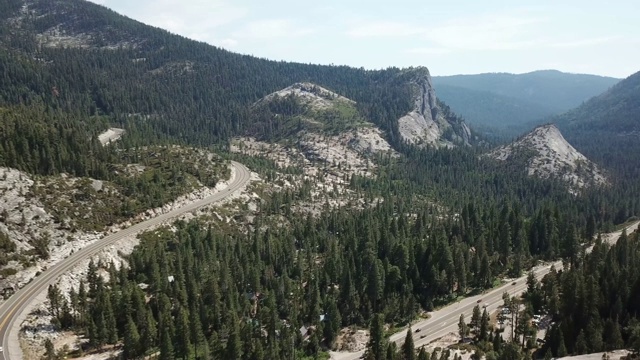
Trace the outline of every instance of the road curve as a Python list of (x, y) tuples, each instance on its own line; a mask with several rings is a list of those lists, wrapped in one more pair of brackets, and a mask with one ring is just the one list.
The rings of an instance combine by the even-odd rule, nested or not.
[[(457, 333), (460, 314), (464, 314), (466, 321), (470, 321), (473, 309), (476, 305), (485, 306), (490, 314), (503, 305), (502, 294), (507, 291), (512, 297), (526, 292), (527, 287), (526, 276), (511, 280), (499, 287), (480, 295), (469, 297), (431, 313), (429, 319), (420, 321), (412, 325), (414, 344), (416, 348), (426, 345), (452, 332)], [(560, 260), (551, 264), (540, 265), (533, 269), (536, 278), (540, 280), (549, 273), (552, 265), (559, 271), (564, 266)], [(331, 360), (353, 360), (358, 359), (364, 355), (364, 351), (357, 352), (331, 352)], [(407, 328), (404, 329), (390, 336), (389, 340), (401, 345), (405, 340)], [(612, 244), (616, 242), (623, 231), (621, 230), (608, 234), (603, 234), (603, 239)], [(640, 222), (635, 222), (625, 228), (629, 232), (638, 228)], [(592, 246), (586, 248), (586, 252), (591, 252)]]
[[(60, 276), (71, 269), (79, 262), (96, 254), (106, 247), (111, 245), (128, 236), (142, 231), (183, 214), (187, 213), (209, 204), (220, 201), (230, 196), (249, 182), (250, 178), (250, 171), (242, 164), (232, 161), (231, 165), (235, 170), (235, 177), (227, 188), (211, 196), (134, 225), (130, 227), (109, 235), (76, 252), (44, 271), (3, 303), (0, 307), (0, 343), (4, 350), (0, 355), (0, 360), (22, 360), (22, 353), (20, 347), (16, 340), (18, 334), (11, 334), (12, 328), (20, 316), (34, 299), (43, 292)], [(10, 334), (14, 340), (10, 341)]]

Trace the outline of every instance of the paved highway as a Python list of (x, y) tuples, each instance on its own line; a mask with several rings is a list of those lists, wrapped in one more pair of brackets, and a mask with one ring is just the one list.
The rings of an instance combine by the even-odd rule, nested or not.
[[(526, 275), (483, 294), (469, 297), (436, 311), (430, 312), (430, 318), (416, 323), (412, 324), (414, 343), (417, 348), (427, 344), (451, 332), (457, 333), (460, 314), (464, 314), (466, 322), (470, 321), (473, 309), (477, 305), (486, 306), (489, 313), (499, 308), (503, 303), (502, 296), (505, 291), (514, 296), (522, 293), (527, 289), (526, 280)], [(359, 352), (331, 352), (331, 358), (335, 360), (353, 360), (358, 359), (364, 354), (364, 350)], [(389, 340), (395, 342), (400, 346), (405, 340), (407, 328), (404, 329), (390, 336)], [(539, 266), (535, 270), (536, 277), (540, 279), (549, 272), (552, 265)], [(552, 263), (558, 268), (562, 266), (561, 262)]]
[[(460, 314), (465, 314), (465, 320), (469, 322), (475, 305), (486, 306), (489, 313), (493, 312), (503, 305), (502, 296), (504, 292), (508, 292), (511, 296), (519, 295), (525, 292), (527, 288), (526, 281), (527, 276), (523, 276), (482, 294), (467, 298), (436, 311), (432, 312), (430, 318), (419, 322), (412, 325), (414, 342), (416, 348), (426, 345), (451, 332), (457, 333)], [(331, 352), (331, 358), (335, 360), (353, 360), (358, 359), (363, 355), (364, 351), (358, 352)], [(549, 273), (552, 265), (559, 271), (562, 267), (562, 262), (557, 262), (536, 267), (533, 271), (539, 280)], [(407, 328), (404, 329), (390, 336), (390, 341), (394, 341), (400, 346), (405, 340)], [(623, 230), (608, 234), (603, 234), (603, 239), (610, 243), (616, 242)], [(636, 222), (627, 227), (627, 232), (635, 231), (640, 223)], [(585, 250), (590, 253), (592, 245)]]
[(14, 325), (20, 316), (31, 302), (35, 298), (43, 292), (60, 276), (71, 269), (79, 262), (96, 254), (106, 247), (111, 245), (128, 236), (137, 233), (204, 206), (227, 198), (250, 181), (250, 172), (244, 165), (231, 161), (232, 166), (235, 170), (235, 177), (226, 189), (211, 196), (137, 224), (107, 236), (76, 252), (43, 272), (8, 299), (0, 308), (0, 345), (4, 350), (0, 355), (0, 360), (22, 360), (22, 353), (17, 340), (17, 333), (12, 332)]

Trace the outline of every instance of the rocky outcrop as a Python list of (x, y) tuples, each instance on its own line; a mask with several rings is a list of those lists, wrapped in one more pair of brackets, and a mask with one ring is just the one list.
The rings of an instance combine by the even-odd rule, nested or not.
[(492, 151), (488, 156), (499, 161), (508, 161), (523, 162), (528, 175), (543, 178), (557, 178), (566, 182), (574, 193), (580, 189), (589, 186), (598, 186), (607, 184), (608, 182), (603, 172), (593, 163), (566, 141), (556, 126), (550, 124), (538, 127), (531, 132), (512, 143)]
[(415, 73), (410, 81), (413, 88), (414, 96), (414, 109), (410, 112), (398, 120), (398, 125), (400, 134), (405, 141), (412, 144), (428, 146), (453, 146), (457, 143), (469, 144), (471, 136), (470, 130), (466, 124), (456, 118), (448, 111), (443, 111), (437, 100), (435, 90), (433, 86), (430, 74), (427, 68), (411, 69)]
[(355, 104), (354, 101), (338, 94), (325, 88), (312, 83), (304, 82), (296, 83), (283, 89), (270, 94), (264, 97), (255, 103), (254, 106), (258, 106), (262, 104), (267, 103), (278, 97), (283, 98), (289, 96), (294, 96), (300, 100), (304, 104), (310, 105), (312, 109), (321, 110), (327, 109), (333, 107), (336, 102), (342, 102), (350, 104)]

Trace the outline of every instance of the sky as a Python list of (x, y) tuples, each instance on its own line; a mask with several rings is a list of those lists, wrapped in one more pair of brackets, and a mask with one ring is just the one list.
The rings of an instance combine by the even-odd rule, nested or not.
[(640, 70), (640, 22), (637, 15), (640, 9), (637, 0), (564, 0), (512, 1), (484, 0), (392, 0), (326, 0), (320, 1), (298, 0), (91, 0), (144, 23), (236, 52), (272, 59), (307, 63), (345, 65), (375, 69), (391, 67), (428, 66), (432, 75), (472, 74), (490, 72), (522, 73), (536, 70), (551, 69), (575, 73), (585, 73), (624, 78)]

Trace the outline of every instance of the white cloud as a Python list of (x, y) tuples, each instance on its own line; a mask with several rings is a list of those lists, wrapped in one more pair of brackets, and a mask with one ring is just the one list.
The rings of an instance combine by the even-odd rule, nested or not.
[(447, 54), (451, 52), (451, 49), (446, 48), (442, 47), (416, 47), (418, 48), (413, 48), (406, 50), (406, 53), (410, 54), (429, 55), (443, 55)]
[(135, 9), (136, 14), (131, 14), (136, 18), (146, 23), (163, 28), (175, 33), (182, 34), (189, 34), (197, 30), (199, 40), (205, 41), (209, 37), (214, 34), (215, 29), (221, 26), (229, 24), (244, 18), (248, 13), (248, 9), (236, 5), (232, 2), (225, 0), (191, 0), (186, 7), (183, 0), (161, 0), (150, 3), (145, 6), (137, 6)]
[(427, 30), (424, 28), (407, 23), (390, 21), (373, 21), (375, 22), (362, 23), (353, 27), (347, 31), (347, 35), (353, 38), (378, 37), (404, 37), (424, 34)]
[(245, 27), (233, 34), (236, 38), (257, 39), (292, 38), (300, 38), (317, 32), (314, 29), (297, 24), (290, 20), (286, 19), (270, 19), (268, 20), (259, 20), (248, 23)]
[(232, 48), (238, 45), (238, 41), (234, 39), (228, 38), (224, 39), (223, 39), (217, 42), (218, 45), (225, 48)]
[(496, 14), (474, 17), (460, 18), (435, 27), (425, 34), (428, 38), (444, 47), (461, 50), (511, 50), (527, 48), (539, 45), (543, 42), (535, 34), (535, 29), (537, 25), (544, 23), (547, 19), (527, 14), (513, 13), (515, 14)]
[(397, 37), (414, 38), (418, 41), (431, 43), (428, 47), (408, 50), (414, 53), (442, 53), (446, 50), (505, 50), (520, 49), (538, 45), (542, 43), (535, 35), (535, 27), (547, 21), (546, 18), (522, 11), (516, 11), (508, 13), (488, 14), (476, 16), (459, 17), (446, 22), (436, 23), (426, 27), (405, 22), (379, 21), (372, 21), (358, 24), (347, 30), (347, 35), (353, 38), (378, 37)]
[(608, 43), (622, 39), (618, 36), (611, 36), (609, 37), (599, 37), (582, 39), (565, 41), (553, 43), (549, 45), (550, 47), (561, 48), (571, 48), (586, 47)]

